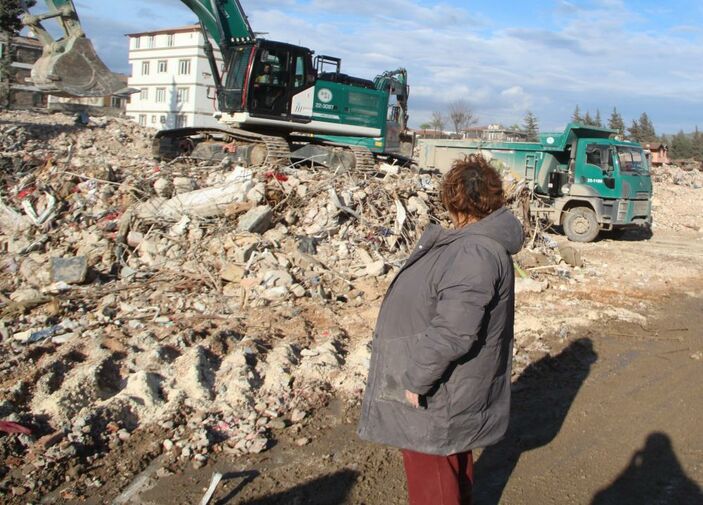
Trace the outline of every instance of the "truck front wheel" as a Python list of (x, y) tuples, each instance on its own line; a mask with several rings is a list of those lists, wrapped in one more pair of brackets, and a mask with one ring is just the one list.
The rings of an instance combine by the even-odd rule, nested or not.
[(595, 212), (591, 209), (587, 207), (577, 207), (566, 211), (566, 215), (563, 224), (564, 231), (569, 240), (576, 242), (591, 242), (599, 235), (599, 226)]

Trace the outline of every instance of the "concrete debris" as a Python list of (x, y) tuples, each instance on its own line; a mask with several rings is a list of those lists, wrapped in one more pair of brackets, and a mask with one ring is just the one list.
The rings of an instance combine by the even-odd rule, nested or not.
[(242, 216), (239, 218), (238, 231), (263, 234), (271, 226), (273, 215), (272, 209), (268, 206), (258, 206), (248, 211)]
[(64, 282), (67, 284), (81, 284), (85, 282), (88, 272), (88, 265), (87, 258), (83, 256), (78, 257), (62, 258), (51, 258), (51, 281), (55, 283)]
[[(38, 428), (35, 437), (0, 437), (0, 454), (31, 468), (35, 489), (11, 476), (0, 482), (0, 493), (24, 493), (22, 500), (34, 503), (69, 480), (79, 490), (88, 485), (81, 468), (109, 468), (132, 452), (148, 459), (120, 472), (131, 477), (148, 467), (151, 475), (165, 475), (208, 464), (213, 453), (243, 455), (267, 451), (277, 433), (287, 433), (300, 447), (312, 442), (300, 431), (333, 394), (357, 403), (362, 393), (369, 364), (371, 325), (384, 291), (429, 223), (449, 224), (439, 198), (440, 176), (382, 163), (375, 171), (335, 173), (310, 160), (286, 167), (257, 164), (242, 168), (229, 153), (215, 163), (190, 159), (160, 164), (151, 158), (152, 131), (120, 118), (95, 118), (85, 127), (76, 127), (71, 116), (0, 112), (12, 121), (0, 121), (0, 251), (0, 380), (9, 387), (0, 395), (0, 417)], [(530, 238), (529, 247), (515, 257), (519, 300), (536, 300), (576, 286), (609, 270), (607, 265), (592, 260), (590, 247), (564, 246), (541, 232)], [(683, 178), (667, 172), (655, 194), (656, 226), (675, 227), (660, 199), (669, 194), (684, 206), (699, 197), (695, 173), (685, 186)], [(518, 352), (547, 352), (540, 337), (543, 320), (527, 312), (516, 319)], [(644, 324), (637, 312), (598, 310), (592, 313)], [(691, 216), (691, 226), (700, 225), (700, 215)], [(561, 321), (555, 332), (574, 327)]]

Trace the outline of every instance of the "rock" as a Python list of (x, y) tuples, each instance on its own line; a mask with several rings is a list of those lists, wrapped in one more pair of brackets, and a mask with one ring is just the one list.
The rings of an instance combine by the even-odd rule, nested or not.
[(400, 167), (396, 165), (392, 165), (387, 163), (381, 163), (379, 167), (380, 171), (389, 175), (399, 175), (400, 173)]
[(305, 296), (306, 292), (306, 291), (305, 287), (297, 283), (294, 284), (290, 286), (290, 290), (296, 298), (300, 298)]
[(173, 180), (173, 186), (175, 194), (180, 194), (190, 192), (196, 189), (196, 185), (194, 181), (188, 177), (175, 177)]
[(144, 234), (140, 232), (134, 231), (130, 231), (127, 236), (127, 243), (130, 247), (134, 248), (140, 246), (144, 240)]
[(266, 187), (264, 183), (259, 183), (247, 193), (247, 201), (253, 202), (258, 205), (262, 203), (265, 199)]
[(51, 279), (53, 283), (62, 282), (69, 284), (83, 284), (86, 280), (88, 269), (87, 257), (83, 256), (76, 257), (51, 258)]
[(40, 303), (43, 298), (42, 292), (32, 288), (25, 288), (23, 289), (19, 289), (10, 294), (9, 298), (13, 301), (19, 304), (27, 304), (27, 305)]
[(267, 205), (256, 207), (250, 210), (245, 214), (239, 218), (238, 227), (238, 231), (256, 233), (262, 234), (271, 227), (273, 215), (271, 207)]
[(583, 260), (579, 251), (573, 247), (569, 246), (559, 246), (559, 252), (564, 262), (571, 266), (580, 268), (584, 266)]
[(306, 437), (302, 437), (295, 440), (295, 444), (302, 447), (303, 446), (308, 445), (311, 441), (311, 439)]
[(286, 427), (286, 422), (281, 419), (272, 419), (268, 424), (268, 425), (271, 429), (280, 430), (285, 429)]
[(303, 420), (306, 416), (306, 412), (298, 409), (294, 409), (291, 414), (291, 421), (294, 423), (298, 423)]
[(377, 277), (385, 274), (387, 267), (383, 260), (379, 260), (366, 265), (365, 272), (366, 275), (372, 277)]
[(272, 270), (264, 273), (263, 280), (265, 287), (269, 288), (273, 287), (282, 286), (289, 288), (293, 283), (293, 279), (291, 275), (286, 271), (282, 270)]
[(165, 451), (170, 451), (173, 449), (174, 445), (174, 443), (169, 439), (167, 439), (163, 441), (162, 445)]
[(549, 285), (548, 281), (538, 281), (528, 278), (517, 278), (515, 284), (515, 294), (524, 293), (540, 293), (546, 290)]
[(153, 187), (156, 194), (161, 197), (170, 198), (173, 192), (173, 186), (171, 182), (167, 179), (163, 177), (160, 177), (154, 182)]
[(31, 285), (35, 287), (40, 287), (50, 283), (50, 273), (47, 268), (31, 258), (27, 258), (20, 264), (20, 273), (25, 280)]
[(239, 282), (243, 278), (245, 274), (245, 270), (241, 266), (234, 264), (226, 264), (222, 269), (220, 273), (220, 277), (224, 280), (228, 282)]
[(13, 496), (21, 496), (25, 495), (28, 491), (28, 489), (22, 486), (12, 486), (11, 491)]
[(251, 444), (248, 448), (248, 451), (253, 454), (257, 454), (262, 452), (266, 450), (268, 446), (268, 439), (261, 437), (253, 440)]
[(280, 300), (285, 298), (289, 292), (287, 287), (283, 286), (273, 287), (268, 289), (263, 293), (262, 297), (266, 300), (271, 301), (275, 301)]
[(427, 216), (429, 213), (429, 208), (426, 202), (417, 196), (413, 196), (408, 199), (407, 206), (408, 211), (417, 214), (421, 216)]

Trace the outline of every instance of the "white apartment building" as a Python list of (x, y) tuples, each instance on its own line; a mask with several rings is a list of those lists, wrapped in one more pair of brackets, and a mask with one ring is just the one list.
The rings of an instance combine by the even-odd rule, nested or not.
[[(129, 60), (132, 70), (128, 83), (129, 87), (139, 89), (139, 93), (132, 94), (126, 108), (126, 115), (142, 125), (160, 129), (199, 126), (218, 126), (213, 116), (216, 111), (216, 101), (208, 96), (215, 97), (214, 81), (209, 63), (204, 50), (204, 38), (198, 24), (184, 27), (129, 34)], [(219, 67), (222, 69), (222, 59), (215, 46), (215, 52)]]

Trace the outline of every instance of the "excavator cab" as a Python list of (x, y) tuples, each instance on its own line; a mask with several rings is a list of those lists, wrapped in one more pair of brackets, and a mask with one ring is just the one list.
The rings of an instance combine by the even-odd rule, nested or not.
[(308, 88), (313, 87), (317, 78), (312, 59), (312, 51), (303, 47), (260, 39), (253, 44), (238, 46), (232, 50), (231, 56), (220, 97), (220, 110), (227, 113), (246, 112), (254, 116), (288, 120), (296, 114), (292, 107), (293, 97)]
[[(23, 24), (29, 27), (43, 45), (43, 53), (39, 60), (33, 65), (30, 79), (35, 86), (45, 92), (60, 96), (93, 97), (108, 96), (128, 92), (124, 84), (98, 57), (92, 44), (83, 31), (72, 0), (45, 0), (50, 12), (34, 16), (27, 9), (22, 19)], [(65, 35), (56, 41), (43, 26), (42, 21), (56, 18)]]

